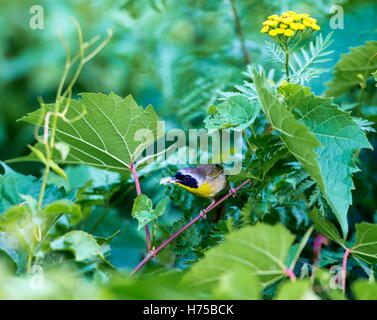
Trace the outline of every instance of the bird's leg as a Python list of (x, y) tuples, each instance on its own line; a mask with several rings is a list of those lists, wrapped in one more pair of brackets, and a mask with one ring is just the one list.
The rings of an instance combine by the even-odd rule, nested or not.
[(207, 213), (206, 209), (204, 209), (200, 211), (200, 216), (204, 219), (206, 219), (206, 211)]
[(211, 198), (210, 197), (211, 203), (207, 208), (200, 211), (200, 216), (204, 219), (206, 219), (206, 215), (208, 208), (209, 208), (217, 201), (213, 198)]
[(230, 186), (229, 181), (228, 182), (228, 186), (231, 194), (233, 198), (236, 198), (236, 191), (237, 193), (236, 189), (235, 189)]

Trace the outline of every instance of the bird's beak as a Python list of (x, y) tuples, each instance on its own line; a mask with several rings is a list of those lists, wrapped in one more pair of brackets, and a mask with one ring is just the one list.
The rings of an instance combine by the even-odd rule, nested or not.
[(160, 181), (160, 185), (164, 185), (174, 183), (176, 182), (176, 179), (175, 178), (165, 177), (167, 178), (162, 178)]

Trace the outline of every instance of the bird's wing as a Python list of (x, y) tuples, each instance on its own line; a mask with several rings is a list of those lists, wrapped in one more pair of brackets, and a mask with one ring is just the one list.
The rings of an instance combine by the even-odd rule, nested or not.
[(219, 176), (222, 172), (222, 170), (218, 165), (212, 164), (207, 164), (203, 165), (199, 165), (200, 169), (204, 171), (206, 176), (212, 179), (214, 179)]

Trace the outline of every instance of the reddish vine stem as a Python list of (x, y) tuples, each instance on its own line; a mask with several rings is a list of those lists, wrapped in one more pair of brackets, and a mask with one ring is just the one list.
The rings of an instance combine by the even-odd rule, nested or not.
[(352, 249), (346, 248), (343, 256), (342, 269), (341, 275), (342, 285), (342, 289), (344, 293), (346, 289), (346, 274), (347, 262), (349, 254), (350, 253)]
[(314, 267), (319, 261), (322, 250), (322, 246), (324, 245), (328, 245), (329, 243), (329, 239), (325, 236), (322, 234), (318, 234), (315, 238), (313, 244), (313, 263)]
[[(138, 195), (142, 194), (141, 189), (140, 183), (137, 172), (132, 161), (131, 162), (130, 169), (132, 173), (134, 178), (137, 195)], [(150, 252), (151, 250), (151, 240), (150, 233), (148, 225), (145, 225), (146, 243), (147, 252)]]
[(296, 277), (292, 269), (288, 268), (287, 267), (284, 271), (285, 274), (289, 276), (288, 277), (291, 279), (289, 280), (295, 281), (296, 279)]
[(251, 179), (247, 179), (236, 188), (232, 190), (226, 195), (200, 212), (196, 217), (162, 243), (159, 247), (149, 252), (145, 257), (135, 268), (130, 275), (131, 278), (135, 274), (150, 260), (155, 256), (173, 240), (178, 236), (201, 218), (205, 217), (206, 214), (223, 202), (229, 197), (233, 195), (247, 184), (251, 183)]

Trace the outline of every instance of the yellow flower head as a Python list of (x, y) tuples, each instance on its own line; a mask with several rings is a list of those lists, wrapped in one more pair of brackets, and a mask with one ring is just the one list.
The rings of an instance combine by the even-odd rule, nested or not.
[(274, 15), (271, 15), (267, 18), (270, 20), (274, 19), (276, 17), (280, 17), (276, 14), (272, 14)]
[(267, 20), (263, 22), (263, 28), (261, 29), (261, 33), (268, 33), (272, 37), (276, 37), (275, 40), (277, 42), (282, 46), (284, 45), (284, 37), (290, 38), (295, 35), (296, 36), (286, 42), (285, 45), (286, 46), (296, 40), (300, 41), (301, 37), (306, 37), (306, 32), (304, 35), (303, 30), (310, 28), (313, 30), (320, 30), (320, 26), (317, 24), (317, 20), (313, 18), (308, 14), (304, 13), (297, 13), (293, 11), (286, 11), (280, 15), (274, 14), (268, 16)]
[(294, 34), (294, 30), (290, 29), (286, 29), (284, 32), (284, 34), (285, 36), (290, 37)]
[(277, 36), (277, 33), (278, 35), (277, 29), (274, 29), (269, 31), (269, 35), (273, 37)]
[(299, 30), (304, 30), (306, 28), (305, 25), (304, 25), (301, 23), (296, 23), (297, 26)]
[(278, 21), (268, 20), (266, 21), (265, 22), (264, 20), (263, 25), (267, 26), (276, 27), (278, 25)]
[(289, 24), (293, 22), (294, 20), (294, 18), (292, 17), (285, 17), (287, 18), (283, 18), (282, 21), (284, 24)]
[(303, 20), (303, 25), (309, 27), (313, 26), (312, 25), (312, 22), (310, 21), (306, 18), (304, 19)]
[(294, 30), (299, 30), (300, 28), (300, 24), (298, 23), (291, 23), (290, 26), (291, 29)]

